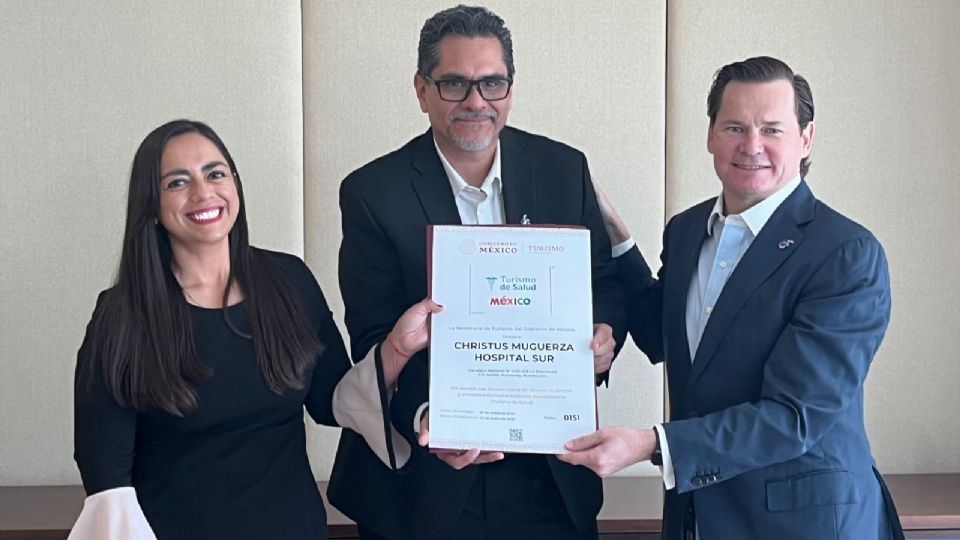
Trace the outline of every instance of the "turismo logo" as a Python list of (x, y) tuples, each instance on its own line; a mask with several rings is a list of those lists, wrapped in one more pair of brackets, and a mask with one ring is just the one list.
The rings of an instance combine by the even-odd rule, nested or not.
[(535, 244), (531, 245), (528, 245), (527, 248), (528, 253), (533, 254), (555, 254), (564, 252), (564, 246), (560, 245), (544, 245)]

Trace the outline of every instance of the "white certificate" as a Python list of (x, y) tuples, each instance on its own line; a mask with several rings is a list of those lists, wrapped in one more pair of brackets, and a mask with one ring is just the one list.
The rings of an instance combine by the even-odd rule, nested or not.
[(434, 226), (432, 232), (430, 283), (432, 299), (445, 307), (443, 311), (432, 316), (430, 340), (430, 446), (434, 449), (468, 449), (536, 453), (563, 453), (566, 440), (595, 431), (597, 426), (595, 381), (592, 350), (592, 305), (590, 231), (564, 227)]

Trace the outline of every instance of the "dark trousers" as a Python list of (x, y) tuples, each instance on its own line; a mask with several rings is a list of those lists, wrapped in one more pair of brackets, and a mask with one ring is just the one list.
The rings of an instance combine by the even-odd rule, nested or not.
[(694, 498), (691, 496), (688, 501), (684, 516), (682, 532), (682, 540), (697, 540), (697, 533), (696, 535), (697, 528), (695, 511)]
[(544, 456), (534, 455), (510, 455), (502, 461), (479, 466), (477, 474), (464, 509), (450, 537), (455, 540), (598, 540), (596, 528), (586, 532), (578, 531), (572, 522)]
[(358, 525), (358, 536), (359, 540), (390, 540), (378, 535), (372, 531), (363, 527)]

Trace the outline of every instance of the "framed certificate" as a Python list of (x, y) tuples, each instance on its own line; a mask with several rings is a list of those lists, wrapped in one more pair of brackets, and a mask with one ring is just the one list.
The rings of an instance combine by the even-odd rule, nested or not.
[(472, 449), (535, 453), (562, 453), (568, 439), (593, 432), (597, 427), (595, 378), (591, 348), (592, 328), (591, 252), (589, 230), (581, 228), (516, 226), (434, 226), (428, 231), (431, 298), (445, 307), (442, 313), (432, 315), (430, 341), (430, 445), (433, 450)]

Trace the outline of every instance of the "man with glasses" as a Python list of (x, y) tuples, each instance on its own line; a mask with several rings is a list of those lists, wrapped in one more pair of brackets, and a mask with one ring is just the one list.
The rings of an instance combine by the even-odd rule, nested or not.
[[(622, 328), (621, 292), (584, 155), (567, 145), (505, 126), (511, 106), (514, 69), (510, 34), (498, 16), (484, 8), (460, 6), (440, 12), (427, 20), (421, 32), (415, 88), (420, 107), (430, 120), (430, 129), (397, 150), (349, 174), (340, 189), (344, 239), (340, 251), (340, 283), (354, 358), (383, 364), (403, 355), (385, 337), (403, 312), (427, 295), (426, 226), (448, 224), (562, 224), (587, 226), (591, 231), (595, 334), (592, 345), (598, 381), (605, 378), (614, 354), (613, 328)], [(410, 357), (395, 389), (381, 389), (382, 400), (389, 400), (391, 426), (386, 426), (384, 440), (387, 450), (377, 458), (364, 440), (345, 428), (328, 492), (331, 502), (359, 524), (362, 539), (468, 540), (473, 538), (574, 540), (597, 538), (596, 517), (602, 502), (601, 480), (588, 469), (564, 464), (552, 456), (470, 452), (437, 455), (429, 453), (428, 366), (425, 352)], [(392, 474), (384, 463), (400, 471)]]

